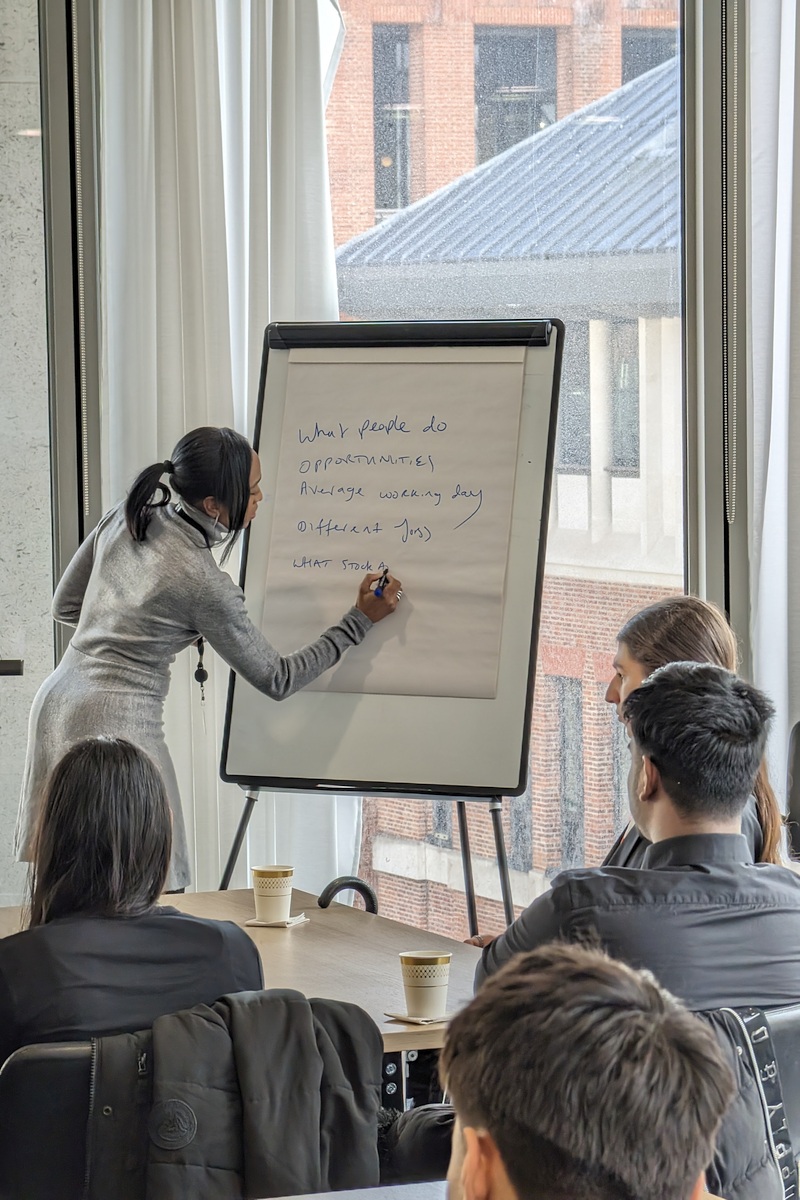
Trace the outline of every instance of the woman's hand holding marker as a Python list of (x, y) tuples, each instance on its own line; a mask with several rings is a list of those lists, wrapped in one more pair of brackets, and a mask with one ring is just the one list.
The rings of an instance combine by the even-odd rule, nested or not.
[(390, 575), (387, 567), (383, 572), (367, 573), (361, 583), (355, 606), (375, 623), (394, 611), (403, 593), (401, 582)]

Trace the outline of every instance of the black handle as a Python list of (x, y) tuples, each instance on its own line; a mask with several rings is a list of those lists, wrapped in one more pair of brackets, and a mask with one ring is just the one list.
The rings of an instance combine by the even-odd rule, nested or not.
[(23, 660), (19, 659), (0, 659), (0, 676), (21, 676), (23, 673)]
[(327, 908), (338, 893), (344, 890), (353, 890), (359, 893), (365, 901), (366, 911), (374, 914), (378, 913), (378, 903), (376, 894), (370, 885), (360, 878), (353, 876), (343, 876), (335, 879), (325, 887), (318, 899), (318, 907)]

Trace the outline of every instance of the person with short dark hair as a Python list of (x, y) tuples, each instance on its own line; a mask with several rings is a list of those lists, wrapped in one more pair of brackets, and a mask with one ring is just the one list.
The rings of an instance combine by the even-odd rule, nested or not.
[(55, 767), (46, 792), (34, 838), (34, 858), (29, 879), (30, 911), (27, 929), (0, 940), (0, 1064), (18, 1046), (47, 1041), (66, 1041), (149, 1028), (157, 1017), (241, 991), (261, 990), (263, 983), (260, 959), (255, 943), (234, 923), (198, 918), (158, 904), (168, 873), (172, 836), (170, 807), (158, 767), (142, 750), (123, 739), (96, 738), (76, 743)]
[[(623, 703), (623, 718), (629, 728), (631, 757), (629, 797), (633, 818), (647, 834), (654, 824), (663, 841), (662, 823), (673, 812), (699, 826), (705, 822), (728, 823), (731, 832), (739, 833), (742, 809), (748, 798), (764, 754), (769, 723), (774, 714), (774, 707), (764, 694), (732, 672), (697, 663), (678, 663), (656, 670), (641, 687), (631, 692)], [(655, 774), (671, 803), (657, 807), (651, 803), (657, 789)]]
[(200, 427), (182, 436), (168, 460), (146, 467), (136, 478), (125, 501), (111, 510), (85, 539), (63, 574), (53, 600), (53, 619), (77, 628), (60, 663), (38, 690), (30, 714), (28, 746), (15, 839), (17, 859), (30, 861), (33, 830), (50, 770), (70, 746), (85, 736), (125, 736), (148, 752), (162, 770), (173, 814), (174, 830), (170, 890), (182, 890), (190, 880), (189, 859), (177, 778), (163, 733), (163, 711), (175, 655), (194, 644), (199, 648), (198, 682), (208, 677), (201, 659), (204, 638), (248, 684), (278, 701), (287, 698), (331, 668), (349, 648), (360, 643), (374, 624), (394, 611), (403, 590), (393, 576), (377, 596), (375, 586), (381, 571), (365, 574), (352, 607), (314, 641), (291, 654), (281, 655), (249, 620), (242, 591), (216, 561), (211, 550), (221, 547), (223, 563), (243, 529), (251, 525), (262, 497), (260, 460), (245, 438), (231, 428)]
[(451, 1095), (456, 1117), (448, 1182), (450, 1200), (699, 1200), (704, 1194), (704, 1171), (712, 1159), (715, 1135), (734, 1092), (733, 1076), (712, 1033), (646, 973), (635, 971), (595, 950), (555, 944), (517, 957), (486, 982), (474, 1000), (451, 1020), (440, 1062), (442, 1080)]
[(515, 954), (557, 939), (598, 938), (613, 957), (652, 971), (661, 984), (695, 1010), (752, 1005), (767, 1008), (800, 1000), (800, 877), (788, 868), (768, 863), (753, 863), (749, 845), (740, 832), (741, 813), (751, 793), (762, 759), (773, 706), (759, 690), (724, 668), (698, 663), (674, 663), (660, 669), (627, 696), (622, 710), (631, 736), (630, 803), (635, 822), (651, 843), (641, 868), (601, 867), (566, 871), (555, 878), (549, 891), (536, 899), (506, 931), (486, 945), (475, 977), (478, 984)]

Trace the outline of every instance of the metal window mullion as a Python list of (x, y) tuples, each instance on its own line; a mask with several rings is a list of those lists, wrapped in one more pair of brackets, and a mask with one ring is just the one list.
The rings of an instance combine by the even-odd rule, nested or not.
[(82, 120), (81, 107), (83, 86), (80, 49), (78, 0), (71, 0), (71, 31), (73, 160), (72, 171), (75, 203), (74, 208), (75, 254), (74, 269), (76, 301), (75, 332), (77, 359), (76, 386), (77, 390), (80, 450), (78, 468), (80, 484), (79, 500), (83, 517), (88, 520), (90, 515), (89, 446), (89, 425), (86, 340), (86, 280), (85, 276), (82, 147)]
[[(47, 293), (48, 361), (54, 582), (59, 579), (76, 548), (100, 514), (99, 295), (97, 282), (96, 127), (97, 120), (94, 39), (96, 23), (95, 0), (39, 0), (45, 258)], [(56, 632), (56, 653), (61, 654), (67, 641), (60, 626)], [(76, 159), (81, 166), (78, 178), (75, 174)]]
[(98, 180), (99, 176), (99, 95), (96, 44), (98, 0), (70, 0), (71, 22), (74, 220), (75, 337), (77, 366), (77, 413), (80, 441), (81, 508), (85, 534), (97, 523), (102, 509), (100, 457), (100, 325)]
[(714, 601), (729, 612), (741, 644), (744, 670), (749, 667), (747, 548), (747, 494), (738, 484), (746, 475), (746, 338), (744, 329), (746, 268), (742, 227), (745, 210), (744, 149), (744, 0), (686, 0), (684, 7), (685, 122), (684, 129), (685, 182), (684, 235), (685, 257), (686, 503), (687, 581), (689, 590)]
[(725, 354), (727, 371), (724, 412), (725, 530), (727, 555), (726, 572), (726, 607), (738, 636), (742, 672), (749, 677), (752, 668), (750, 638), (750, 596), (748, 526), (750, 509), (746, 484), (748, 444), (747, 427), (747, 287), (746, 224), (747, 202), (746, 135), (746, 0), (726, 0), (723, 59), (726, 64), (726, 119), (724, 125), (726, 192), (724, 212), (726, 225), (725, 258), (726, 269)]

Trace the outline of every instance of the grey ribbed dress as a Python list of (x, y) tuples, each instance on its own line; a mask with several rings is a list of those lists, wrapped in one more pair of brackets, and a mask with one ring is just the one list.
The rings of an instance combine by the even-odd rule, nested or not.
[[(64, 573), (53, 598), (54, 619), (78, 627), (61, 662), (39, 689), (31, 709), (27, 753), (14, 848), (18, 859), (30, 859), (32, 831), (49, 774), (64, 752), (75, 742), (89, 736), (123, 736), (144, 748), (162, 769), (174, 817), (174, 846), (169, 888), (183, 888), (190, 880), (186, 836), (176, 775), (163, 735), (163, 707), (175, 655), (203, 635), (230, 667), (260, 691), (278, 700), (288, 697), (335, 664), (347, 648), (361, 642), (373, 622), (355, 607), (311, 644), (285, 657), (279, 654), (248, 619), (242, 591), (217, 564), (200, 529), (194, 528), (172, 504), (154, 510), (145, 541), (136, 543), (126, 528), (123, 504), (113, 509), (84, 541)], [(212, 543), (221, 536), (209, 518), (184, 504), (184, 510), (206, 530)]]

